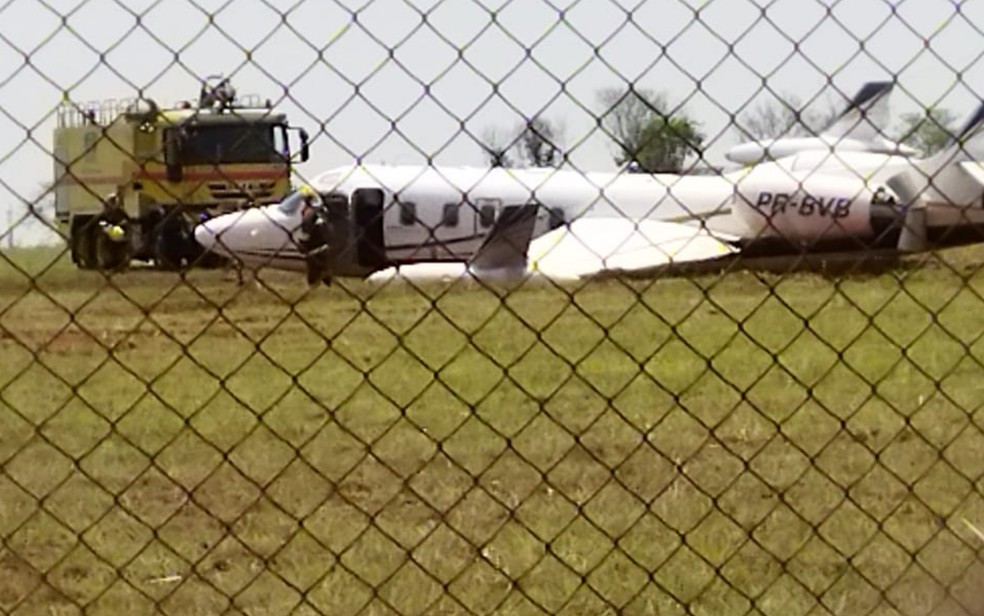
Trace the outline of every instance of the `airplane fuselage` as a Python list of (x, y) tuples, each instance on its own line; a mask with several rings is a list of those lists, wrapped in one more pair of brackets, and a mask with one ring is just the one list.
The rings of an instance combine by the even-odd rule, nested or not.
[[(337, 275), (365, 276), (393, 266), (425, 262), (449, 265), (469, 260), (481, 246), (505, 206), (535, 203), (540, 206), (533, 235), (539, 238), (570, 221), (583, 220), (582, 231), (592, 218), (646, 220), (698, 225), (729, 239), (746, 251), (775, 253), (890, 247), (898, 238), (904, 211), (886, 185), (887, 179), (912, 167), (912, 160), (903, 156), (889, 156), (867, 152), (822, 152), (817, 150), (719, 175), (594, 173), (541, 169), (351, 166), (331, 170), (315, 178), (311, 184), (333, 211), (342, 212), (337, 222), (343, 229)], [(196, 230), (196, 238), (212, 250), (234, 256), (249, 266), (301, 270), (306, 266), (295, 240), (301, 213), (288, 199), (284, 203), (225, 216), (205, 223)], [(928, 216), (930, 230), (953, 225), (954, 208), (936, 203)], [(984, 225), (984, 209), (979, 207), (960, 213), (967, 229)]]
[[(368, 224), (375, 225), (387, 265), (418, 262), (458, 262), (468, 259), (480, 247), (504, 206), (537, 202), (541, 207), (533, 236), (539, 236), (567, 222), (584, 217), (610, 217), (688, 221), (706, 217), (708, 226), (731, 232), (728, 208), (734, 194), (734, 180), (726, 177), (604, 173), (582, 173), (549, 169), (460, 168), (384, 166), (367, 165), (333, 169), (315, 178), (310, 185), (329, 201), (335, 199), (357, 209), (365, 193), (376, 192), (383, 206)], [(300, 222), (300, 208), (284, 203), (232, 214), (201, 224), (195, 234), (199, 242), (221, 254), (234, 255), (247, 265), (302, 270), (305, 266), (295, 239)], [(223, 247), (236, 246), (234, 252)]]

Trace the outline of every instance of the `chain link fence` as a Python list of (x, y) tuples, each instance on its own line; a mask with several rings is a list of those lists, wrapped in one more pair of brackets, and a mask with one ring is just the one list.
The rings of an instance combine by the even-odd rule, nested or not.
[[(0, 614), (768, 614), (984, 614), (984, 441), (981, 253), (975, 115), (981, 99), (984, 4), (977, 2), (559, 2), (397, 1), (340, 2), (12, 2), (0, 3), (0, 190), (8, 212), (0, 270)], [(734, 163), (736, 145), (761, 139), (827, 137), (840, 118), (868, 144), (938, 162), (930, 189), (961, 196), (961, 203), (932, 203), (958, 239), (867, 267), (868, 249), (851, 245), (803, 264), (803, 253), (755, 263), (740, 252), (711, 268), (504, 286), (469, 279), (373, 283), (352, 275), (309, 286), (300, 267), (236, 268), (200, 248), (195, 230), (247, 198), (256, 206), (277, 203), (327, 170), (365, 161), (377, 175), (412, 166), (517, 174), (555, 168), (561, 181), (600, 175), (666, 194), (677, 207), (646, 214), (675, 222), (709, 182), (730, 182), (753, 167)], [(760, 211), (786, 212), (777, 194), (807, 180), (819, 196), (809, 211), (837, 212), (842, 177), (785, 170), (754, 196)], [(483, 238), (499, 227), (465, 197), (461, 210), (421, 200), (396, 225), (412, 226), (434, 206), (447, 227), (468, 219)], [(866, 117), (840, 114), (865, 83), (892, 83), (892, 106), (853, 98)], [(922, 203), (905, 182), (888, 182), (900, 201), (869, 203), (904, 215)], [(230, 85), (240, 106), (224, 113), (200, 110), (229, 103)], [(832, 156), (854, 165), (845, 137)], [(111, 192), (125, 216), (112, 218), (105, 207)], [(730, 186), (717, 205), (738, 206)]]

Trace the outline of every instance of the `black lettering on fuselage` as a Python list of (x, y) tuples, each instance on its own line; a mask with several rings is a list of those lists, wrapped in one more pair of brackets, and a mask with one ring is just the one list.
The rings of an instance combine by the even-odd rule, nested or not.
[(830, 217), (833, 218), (843, 218), (849, 215), (851, 200), (843, 197), (831, 197), (827, 199), (810, 195), (806, 195), (799, 209), (799, 215), (806, 217), (811, 216), (815, 214), (822, 218)]
[(823, 216), (823, 206), (822, 204), (823, 200), (810, 195), (805, 195), (798, 211), (801, 216), (811, 216), (817, 208), (817, 203), (819, 200), (820, 206), (820, 212)]
[(824, 218), (828, 217), (836, 219), (849, 217), (851, 206), (851, 199), (843, 197), (834, 197), (826, 198), (807, 194), (799, 204), (787, 193), (773, 193), (764, 191), (759, 193), (756, 205), (757, 209), (764, 213), (767, 207), (771, 216), (786, 214), (788, 210), (792, 211), (803, 217), (808, 217), (816, 215)]
[(759, 193), (758, 200), (756, 204), (756, 209), (762, 210), (763, 206), (769, 205), (772, 201), (773, 197), (772, 193), (763, 191)]
[[(772, 204), (772, 214), (784, 214), (787, 210), (787, 206), (790, 205), (790, 197), (788, 194), (780, 193), (775, 195)], [(795, 203), (793, 203), (793, 207), (795, 207)]]

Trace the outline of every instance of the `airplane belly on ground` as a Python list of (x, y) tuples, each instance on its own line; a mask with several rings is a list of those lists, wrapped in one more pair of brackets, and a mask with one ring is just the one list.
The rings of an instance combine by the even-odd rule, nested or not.
[(418, 261), (458, 261), (472, 254), (481, 245), (484, 235), (474, 232), (466, 234), (448, 235), (442, 236), (425, 228), (416, 233), (408, 233), (400, 229), (386, 228), (384, 232), (385, 252), (388, 259), (396, 263)]
[(430, 281), (449, 281), (464, 277), (468, 272), (467, 264), (460, 262), (436, 262), (434, 263), (410, 263), (385, 269), (369, 275), (365, 280), (371, 284), (380, 284), (399, 279), (419, 282)]

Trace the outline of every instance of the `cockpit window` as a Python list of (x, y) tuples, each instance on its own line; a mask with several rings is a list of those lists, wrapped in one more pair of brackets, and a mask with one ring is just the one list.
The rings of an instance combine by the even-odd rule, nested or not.
[(301, 191), (295, 191), (290, 194), (278, 205), (278, 209), (283, 213), (289, 215), (295, 215), (300, 209), (304, 201), (307, 196), (314, 200), (314, 205), (321, 205), (321, 198), (315, 193), (305, 193)]

